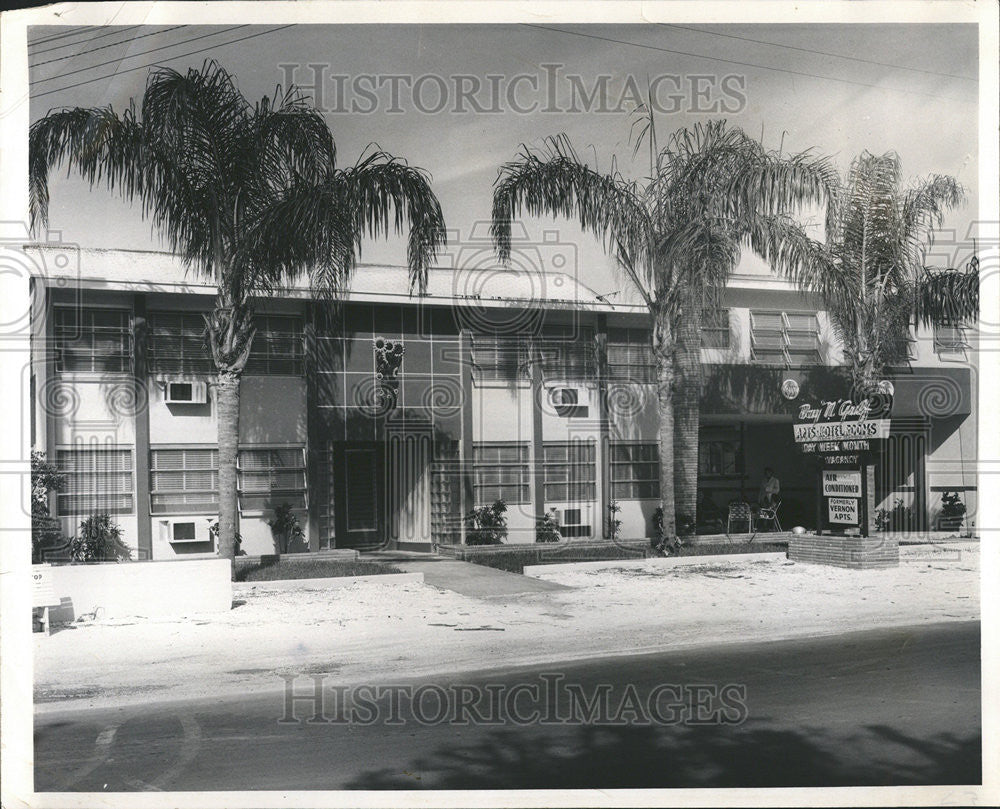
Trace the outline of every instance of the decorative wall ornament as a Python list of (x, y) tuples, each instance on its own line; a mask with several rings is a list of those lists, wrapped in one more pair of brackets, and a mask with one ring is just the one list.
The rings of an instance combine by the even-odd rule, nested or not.
[(402, 341), (394, 341), (379, 337), (374, 340), (374, 347), (376, 378), (376, 394), (379, 409), (384, 412), (394, 408), (398, 398), (399, 375), (405, 351)]

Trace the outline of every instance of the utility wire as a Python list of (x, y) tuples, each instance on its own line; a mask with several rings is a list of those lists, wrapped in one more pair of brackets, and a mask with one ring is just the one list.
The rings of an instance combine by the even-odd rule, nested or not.
[(87, 30), (88, 26), (79, 26), (72, 30), (47, 37), (44, 37), (28, 42), (28, 46), (32, 46), (49, 42), (81, 34)]
[(72, 47), (110, 36), (127, 32), (143, 26), (130, 26), (123, 28), (119, 27), (114, 30), (85, 39), (53, 46), (49, 48), (41, 50), (32, 50), (37, 43), (29, 43), (29, 55), (33, 57), (56, 50), (68, 47)]
[(657, 46), (623, 40), (543, 25), (522, 23), (523, 26), (618, 44), (679, 55), (687, 56), (746, 67), (761, 69), (801, 76), (884, 90), (890, 90), (903, 93), (921, 95), (953, 101), (961, 101), (962, 99), (917, 91), (860, 82), (840, 78), (733, 60), (702, 54), (671, 49)]
[[(129, 45), (136, 40), (165, 33), (189, 26), (179, 25), (159, 31), (135, 36), (121, 41), (103, 45), (76, 53), (54, 58), (41, 62), (30, 65), (31, 69), (72, 58), (77, 58), (96, 51), (122, 45)], [(98, 67), (102, 65), (96, 65), (92, 67)], [(132, 58), (127, 56), (121, 58)]]
[(156, 66), (163, 63), (209, 51), (229, 45), (274, 33), (294, 26), (290, 24), (249, 35), (226, 42), (169, 57), (159, 62), (153, 62), (104, 75), (59, 88), (52, 89), (42, 93), (32, 94), (32, 98), (38, 98), (67, 90), (134, 71)]
[(56, 80), (112, 64), (119, 64), (126, 59), (137, 58), (162, 50), (183, 45), (206, 38), (231, 32), (248, 26), (244, 24), (217, 31), (150, 49), (136, 54), (127, 55), (101, 63), (60, 74), (50, 77), (31, 81), (30, 84), (38, 84)]
[(826, 56), (900, 70), (916, 72), (929, 75), (973, 81), (977, 81), (977, 78), (955, 74), (944, 73), (871, 60), (840, 54), (778, 43), (688, 26), (665, 23), (657, 23), (664, 27), (696, 32), (705, 34), (803, 52), (816, 55)]

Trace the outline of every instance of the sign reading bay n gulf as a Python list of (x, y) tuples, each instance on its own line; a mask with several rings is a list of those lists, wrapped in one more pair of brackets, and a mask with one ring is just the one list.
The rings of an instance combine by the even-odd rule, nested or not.
[(822, 401), (818, 406), (802, 404), (797, 415), (797, 422), (793, 425), (794, 439), (796, 443), (809, 443), (821, 441), (837, 441), (845, 439), (855, 445), (841, 449), (867, 450), (870, 446), (861, 446), (862, 442), (874, 439), (885, 439), (889, 436), (890, 422), (887, 416), (891, 406), (871, 399), (866, 399), (858, 402), (847, 400)]

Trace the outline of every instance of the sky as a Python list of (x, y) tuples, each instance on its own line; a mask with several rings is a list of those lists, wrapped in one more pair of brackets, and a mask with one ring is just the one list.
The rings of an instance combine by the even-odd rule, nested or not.
[[(626, 176), (641, 181), (647, 174), (648, 156), (641, 151), (634, 158), (630, 133), (637, 93), (652, 85), (657, 91), (656, 125), (661, 143), (675, 130), (722, 117), (773, 148), (829, 155), (842, 173), (861, 150), (899, 153), (907, 180), (938, 173), (955, 176), (968, 190), (968, 205), (948, 216), (937, 250), (964, 262), (971, 245), (967, 240), (977, 207), (978, 36), (975, 26), (930, 24), (590, 25), (356, 25), (234, 26), (29, 29), (32, 121), (65, 106), (127, 106), (130, 98), (140, 99), (151, 63), (183, 71), (213, 57), (234, 75), (242, 92), (253, 101), (292, 80), (311, 94), (334, 132), (340, 165), (352, 164), (371, 143), (428, 171), (443, 209), (453, 252), (465, 261), (491, 262), (489, 251), (480, 249), (490, 213), (492, 187), (501, 164), (514, 158), (521, 144), (538, 146), (546, 136), (565, 133), (581, 155), (603, 171), (614, 165)], [(80, 178), (56, 171), (51, 178), (50, 227), (84, 247), (164, 249), (164, 245), (135, 209), (101, 188), (92, 191)], [(578, 278), (600, 294), (622, 289), (623, 298), (633, 299), (598, 239), (565, 220), (526, 220), (525, 238), (529, 244), (553, 238), (568, 246)], [(392, 239), (364, 244), (361, 260), (373, 263), (405, 263), (405, 242)], [(760, 261), (745, 255), (740, 271), (767, 272)], [(816, 222), (817, 211), (805, 211), (802, 218)]]

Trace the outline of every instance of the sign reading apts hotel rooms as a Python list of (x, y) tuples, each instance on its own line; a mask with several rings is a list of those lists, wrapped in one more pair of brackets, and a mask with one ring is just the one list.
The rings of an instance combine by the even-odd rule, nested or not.
[(867, 399), (857, 402), (851, 400), (839, 399), (819, 402), (819, 405), (801, 404), (796, 421), (793, 425), (794, 439), (804, 453), (821, 453), (827, 456), (827, 462), (853, 464), (858, 463), (860, 453), (868, 452), (876, 448), (873, 443), (889, 437), (890, 420), (884, 417), (888, 410), (883, 403), (875, 399)]

